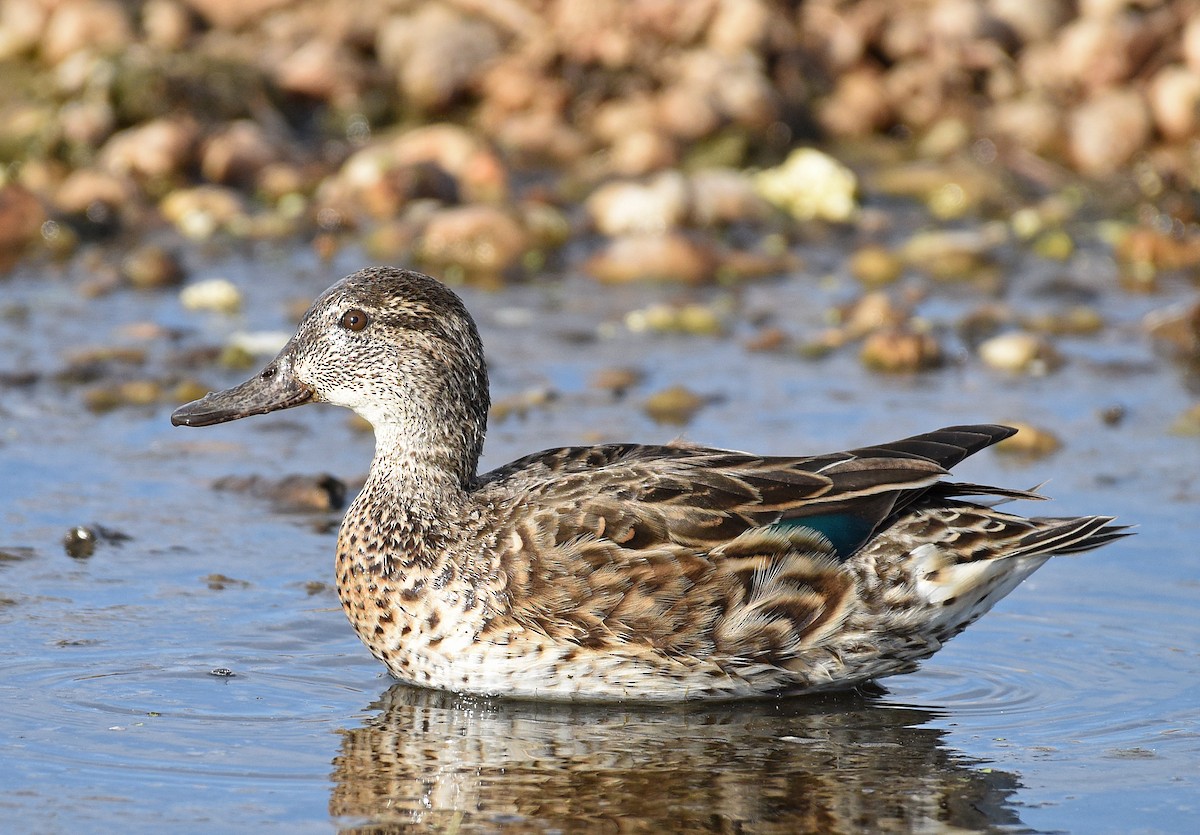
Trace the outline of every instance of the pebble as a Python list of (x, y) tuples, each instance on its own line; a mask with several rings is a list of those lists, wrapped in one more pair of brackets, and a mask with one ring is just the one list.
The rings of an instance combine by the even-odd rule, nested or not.
[(209, 311), (230, 314), (238, 311), (242, 303), (242, 294), (236, 285), (224, 278), (211, 278), (196, 282), (183, 288), (180, 293), (180, 302), (185, 309), (195, 311)]
[(160, 118), (120, 131), (112, 136), (98, 152), (97, 161), (102, 170), (115, 175), (130, 175), (155, 180), (180, 174), (193, 162), (199, 131), (197, 124), (189, 118)]
[(998, 335), (986, 340), (979, 345), (978, 352), (983, 362), (991, 368), (1008, 372), (1040, 376), (1047, 374), (1062, 363), (1062, 358), (1046, 339), (1038, 335), (1022, 331), (1018, 331)]
[(755, 177), (754, 182), (759, 194), (768, 201), (786, 211), (798, 220), (823, 220), (835, 222), (849, 222), (855, 215), (858, 208), (856, 200), (857, 178), (851, 170), (829, 155), (812, 148), (801, 148), (792, 152), (781, 166), (760, 171)]
[(890, 284), (897, 280), (902, 273), (904, 266), (903, 259), (885, 247), (877, 245), (867, 245), (856, 250), (851, 257), (849, 265), (851, 275), (865, 285), (872, 287)]
[(645, 379), (645, 373), (641, 369), (629, 367), (610, 367), (598, 370), (591, 376), (589, 383), (590, 387), (605, 391), (618, 398), (623, 397), (628, 390), (640, 384)]
[(289, 513), (321, 513), (339, 511), (344, 505), (347, 493), (346, 483), (326, 472), (314, 475), (293, 474), (277, 479), (255, 475), (245, 476), (227, 476), (219, 479), (213, 483), (213, 489), (244, 494), (269, 502), (276, 512)]
[(1032, 458), (1041, 458), (1058, 451), (1063, 445), (1061, 440), (1055, 433), (1021, 421), (1004, 420), (1003, 423), (1017, 429), (1018, 433), (996, 444), (996, 452)]
[(46, 221), (46, 216), (38, 197), (20, 185), (7, 185), (0, 187), (0, 267), (10, 258), (14, 258), (27, 246), (40, 238), (42, 226)]
[(149, 244), (136, 247), (122, 259), (120, 271), (122, 276), (129, 284), (138, 289), (149, 290), (181, 285), (185, 277), (185, 271), (178, 255), (159, 245)]
[(874, 331), (866, 337), (860, 355), (861, 362), (870, 370), (887, 373), (910, 373), (932, 369), (941, 365), (944, 359), (939, 342), (932, 334), (901, 326)]
[(681, 224), (688, 210), (688, 185), (682, 173), (672, 171), (663, 173), (644, 184), (632, 182), (612, 182), (599, 187), (585, 202), (585, 206), (596, 228), (605, 235), (644, 234), (662, 233), (675, 228)]
[(621, 283), (650, 279), (695, 284), (711, 281), (715, 277), (719, 260), (713, 248), (680, 233), (662, 235), (629, 235), (613, 239), (582, 265), (585, 272), (604, 283)]
[(690, 422), (696, 413), (712, 399), (698, 394), (681, 385), (675, 385), (654, 393), (645, 401), (643, 408), (646, 414), (657, 423), (682, 426)]
[(1069, 119), (1068, 125), (1071, 158), (1086, 176), (1102, 177), (1114, 174), (1132, 158), (1146, 143), (1150, 135), (1151, 123), (1147, 107), (1139, 91), (1127, 89), (1118, 89), (1100, 93), (1074, 110)]
[(440, 210), (430, 218), (417, 245), (417, 251), (421, 259), (437, 265), (454, 265), (470, 273), (500, 273), (514, 266), (529, 247), (529, 239), (523, 228), (505, 211), (497, 207), (482, 205), (473, 205)]

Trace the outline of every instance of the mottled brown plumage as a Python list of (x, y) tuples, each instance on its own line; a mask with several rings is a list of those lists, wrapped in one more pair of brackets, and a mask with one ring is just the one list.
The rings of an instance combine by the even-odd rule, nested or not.
[(1107, 518), (1025, 519), (988, 508), (987, 500), (1040, 497), (1024, 491), (942, 482), (950, 467), (1014, 431), (997, 425), (953, 427), (878, 446), (813, 457), (769, 457), (687, 446), (610, 445), (547, 450), (477, 476), (489, 401), (482, 347), (473, 322), (458, 297), (431, 277), (392, 268), (364, 270), (332, 286), (307, 312), (292, 340), (263, 372), (242, 385), (184, 406), (172, 418), (178, 424), (205, 425), (317, 400), (348, 406), (373, 423), (377, 450), (368, 479), (346, 515), (338, 541), (337, 582), (344, 609), (363, 642), (401, 680), (450, 690), (549, 698), (620, 699), (734, 698), (848, 687), (866, 680), (907, 671), (988, 609), (1053, 554), (1088, 550), (1122, 534)]

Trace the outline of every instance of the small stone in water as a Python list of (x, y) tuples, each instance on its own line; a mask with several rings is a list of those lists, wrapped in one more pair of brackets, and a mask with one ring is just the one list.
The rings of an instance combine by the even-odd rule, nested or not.
[(216, 677), (233, 677), (236, 675), (233, 671), (226, 668), (216, 668), (211, 670), (209, 674)]
[(984, 363), (993, 368), (1016, 373), (1026, 373), (1034, 375), (1043, 375), (1061, 364), (1062, 360), (1049, 342), (1037, 335), (1024, 332), (1012, 332), (993, 337), (979, 345), (979, 354)]
[(184, 288), (180, 294), (180, 300), (185, 309), (197, 311), (209, 311), (225, 313), (234, 313), (240, 308), (242, 300), (241, 292), (233, 283), (223, 278), (214, 278), (200, 281)]
[(941, 365), (943, 358), (940, 346), (935, 337), (928, 333), (914, 331), (906, 327), (893, 327), (873, 332), (866, 338), (859, 359), (871, 370), (889, 373), (907, 373), (931, 369)]
[(680, 384), (660, 391), (650, 396), (644, 405), (645, 412), (658, 424), (685, 425), (709, 400), (695, 393)]
[(995, 447), (998, 452), (1025, 456), (1033, 458), (1040, 458), (1058, 451), (1062, 446), (1061, 440), (1053, 433), (1047, 430), (1041, 429), (1027, 423), (1016, 421), (1004, 421), (1004, 423), (1017, 429), (1018, 433), (1002, 441)]
[(64, 549), (69, 556), (78, 559), (85, 559), (91, 557), (94, 553), (97, 539), (96, 532), (87, 526), (75, 526), (69, 530), (63, 540)]

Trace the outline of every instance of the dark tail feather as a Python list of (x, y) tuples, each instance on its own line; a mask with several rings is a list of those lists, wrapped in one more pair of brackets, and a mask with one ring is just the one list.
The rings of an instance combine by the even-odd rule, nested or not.
[(1112, 525), (1113, 517), (1097, 516), (1066, 518), (1034, 518), (1029, 521), (1039, 525), (1039, 529), (1025, 537), (1012, 555), (1059, 554), (1073, 554), (1092, 550), (1114, 540), (1130, 535), (1129, 526)]

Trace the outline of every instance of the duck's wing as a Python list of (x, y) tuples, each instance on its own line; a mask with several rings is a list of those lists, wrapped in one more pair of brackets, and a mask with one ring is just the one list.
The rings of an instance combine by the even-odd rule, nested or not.
[(490, 506), (487, 552), (495, 556), (506, 616), (494, 619), (496, 630), (509, 623), (574, 644), (582, 650), (662, 653), (676, 659), (711, 659), (726, 675), (748, 677), (786, 664), (839, 629), (856, 595), (854, 579), (840, 564), (901, 508), (931, 489), (955, 462), (1012, 433), (1005, 427), (956, 427), (881, 445), (816, 457), (768, 458), (737, 452), (689, 447), (616, 445), (559, 449), (530, 456), (482, 478), (475, 494)]
[(805, 457), (763, 457), (740, 452), (684, 446), (609, 445), (555, 449), (529, 456), (483, 476), (477, 490), (496, 504), (506, 499), (519, 505), (520, 524), (541, 527), (540, 541), (553, 529), (553, 541), (559, 544), (579, 538), (607, 539), (632, 550), (675, 545), (706, 553), (754, 528), (809, 529), (826, 537), (841, 560), (851, 556), (898, 510), (920, 496), (967, 456), (1011, 435), (1015, 430), (1000, 425), (950, 427), (889, 443), (825, 455)]

